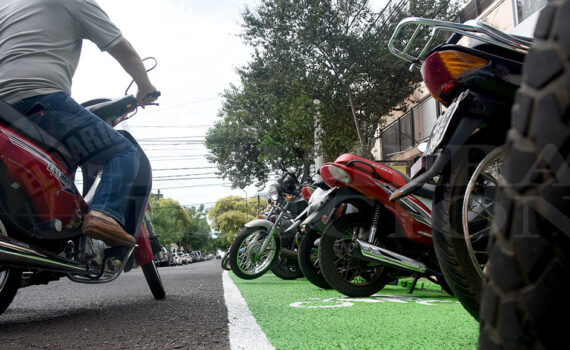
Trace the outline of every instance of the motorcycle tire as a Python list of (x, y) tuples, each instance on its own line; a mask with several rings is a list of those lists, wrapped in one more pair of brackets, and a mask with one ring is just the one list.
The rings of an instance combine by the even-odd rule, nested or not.
[(153, 295), (155, 299), (160, 300), (165, 298), (166, 294), (165, 290), (160, 277), (158, 270), (154, 261), (151, 261), (141, 267), (146, 280)]
[[(471, 185), (474, 189), (482, 178), (487, 179), (487, 177), (474, 175), (481, 165), (488, 159), (488, 155), (497, 154), (502, 155), (503, 138), (499, 138), (492, 142), (492, 135), (479, 134), (475, 136), (459, 149), (455, 157), (440, 175), (434, 196), (432, 214), (432, 234), (435, 252), (442, 272), (449, 287), (463, 306), (474, 318), (478, 319), (482, 285), (484, 275), (482, 266), (488, 259), (488, 253), (490, 237), (490, 228), (492, 224), (491, 211), (477, 224), (484, 227), (473, 228), (469, 225), (473, 231), (481, 230), (476, 242), (467, 242), (464, 227), (465, 195), (471, 195)], [(491, 201), (490, 206), (494, 205), (494, 192), (499, 185), (494, 181), (493, 188), (486, 191), (492, 193), (483, 202)], [(474, 258), (474, 251), (482, 252)]]
[(21, 271), (16, 269), (10, 269), (8, 268), (4, 269), (0, 265), (0, 315), (6, 310), (13, 300), (19, 288), (21, 281)]
[(570, 28), (567, 21), (570, 16), (570, 0), (550, 1), (540, 14), (536, 25), (533, 44), (525, 62), (523, 73), (523, 84), (519, 90), (513, 111), (513, 125), (509, 132), (505, 155), (505, 184), (500, 189), (496, 200), (503, 206), (503, 215), (495, 217), (493, 229), (493, 245), (483, 292), (480, 319), (479, 349), (553, 349), (563, 347), (566, 342), (567, 323), (563, 319), (570, 311), (570, 300), (566, 294), (570, 287), (570, 234), (570, 174), (569, 170), (570, 148), (570, 52), (568, 44), (570, 39)]
[(229, 264), (229, 252), (225, 254), (221, 261), (221, 265), (222, 269), (229, 271), (231, 270), (231, 268)]
[(238, 277), (244, 279), (255, 279), (261, 276), (267, 272), (275, 260), (280, 247), (279, 241), (273, 234), (272, 241), (267, 244), (266, 254), (260, 254), (255, 248), (260, 248), (264, 241), (268, 236), (268, 231), (266, 227), (262, 226), (255, 226), (253, 227), (244, 227), (236, 236), (230, 248), (230, 253), (229, 261), (232, 272)]
[[(351, 297), (364, 297), (369, 296), (383, 289), (385, 285), (393, 279), (389, 277), (387, 273), (388, 269), (378, 265), (373, 266), (367, 261), (351, 258), (347, 245), (351, 243), (354, 229), (363, 229), (363, 231), (368, 233), (370, 229), (371, 221), (370, 217), (359, 213), (350, 214), (344, 215), (330, 222), (322, 235), (318, 251), (319, 266), (325, 279), (330, 286), (339, 292)], [(375, 244), (383, 246), (377, 237)], [(367, 240), (367, 237), (358, 237), (363, 240)], [(352, 272), (349, 276), (348, 272)]]
[(332, 289), (332, 288), (325, 279), (320, 270), (318, 259), (318, 247), (314, 244), (321, 236), (316, 232), (312, 231), (305, 234), (301, 239), (298, 254), (298, 263), (301, 271), (307, 280), (317, 287), (324, 289)]
[(303, 274), (300, 269), (297, 263), (283, 258), (279, 254), (271, 265), (270, 270), (278, 277), (284, 280), (292, 280), (297, 279), (303, 277)]

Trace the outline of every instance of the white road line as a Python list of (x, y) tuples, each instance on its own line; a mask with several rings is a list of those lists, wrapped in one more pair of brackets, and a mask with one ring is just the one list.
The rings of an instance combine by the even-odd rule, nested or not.
[(229, 276), (228, 271), (224, 271), (222, 276), (225, 302), (228, 310), (229, 328), (230, 346), (232, 350), (275, 350), (269, 341), (257, 323), (241, 294)]

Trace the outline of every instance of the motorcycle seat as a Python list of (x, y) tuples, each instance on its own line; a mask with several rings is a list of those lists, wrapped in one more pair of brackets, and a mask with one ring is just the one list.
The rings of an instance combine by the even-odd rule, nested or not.
[(55, 157), (68, 169), (73, 162), (73, 158), (65, 145), (58, 140), (49, 135), (35, 124), (29, 121), (29, 119), (0, 98), (0, 123), (22, 135), (41, 148)]

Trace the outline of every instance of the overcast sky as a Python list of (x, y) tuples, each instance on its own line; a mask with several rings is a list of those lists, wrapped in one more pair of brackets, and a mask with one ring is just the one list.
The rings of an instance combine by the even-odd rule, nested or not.
[[(246, 64), (250, 56), (251, 48), (245, 46), (238, 35), (241, 31), (241, 13), (246, 5), (255, 6), (256, 0), (97, 0), (100, 5), (133, 45), (141, 57), (154, 56), (158, 61), (157, 69), (149, 73), (152, 82), (162, 93), (159, 107), (147, 107), (122, 126), (136, 137), (149, 157), (153, 168), (153, 194), (159, 189), (164, 196), (175, 199), (183, 205), (196, 205), (203, 203), (210, 207), (219, 198), (229, 195), (245, 196), (244, 190), (230, 188), (227, 180), (217, 179), (215, 173), (217, 169), (205, 159), (206, 149), (203, 145), (204, 135), (217, 119), (222, 100), (220, 96), (230, 84), (239, 82), (235, 69)], [(114, 98), (122, 96), (131, 79), (108, 54), (100, 52), (96, 46), (89, 42), (85, 42), (80, 63), (73, 82), (72, 96), (79, 102), (102, 97)], [(254, 186), (245, 189), (249, 198), (257, 194)], [(372, 1), (375, 8), (380, 7), (382, 0)]]

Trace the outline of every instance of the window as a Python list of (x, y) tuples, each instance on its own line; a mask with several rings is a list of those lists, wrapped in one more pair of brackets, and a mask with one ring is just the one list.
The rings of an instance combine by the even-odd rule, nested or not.
[(487, 9), (495, 0), (472, 0), (466, 4), (464, 8), (460, 12), (459, 16), (461, 24), (465, 22), (465, 21), (475, 19), (481, 15), (483, 11)]
[(416, 105), (401, 117), (382, 131), (381, 137), (382, 155), (385, 160), (391, 155), (404, 151), (422, 141), (428, 137), (435, 122), (437, 116), (440, 112), (439, 104), (431, 97), (428, 98)]
[(516, 23), (517, 24), (521, 23), (531, 15), (546, 5), (546, 0), (514, 0)]

